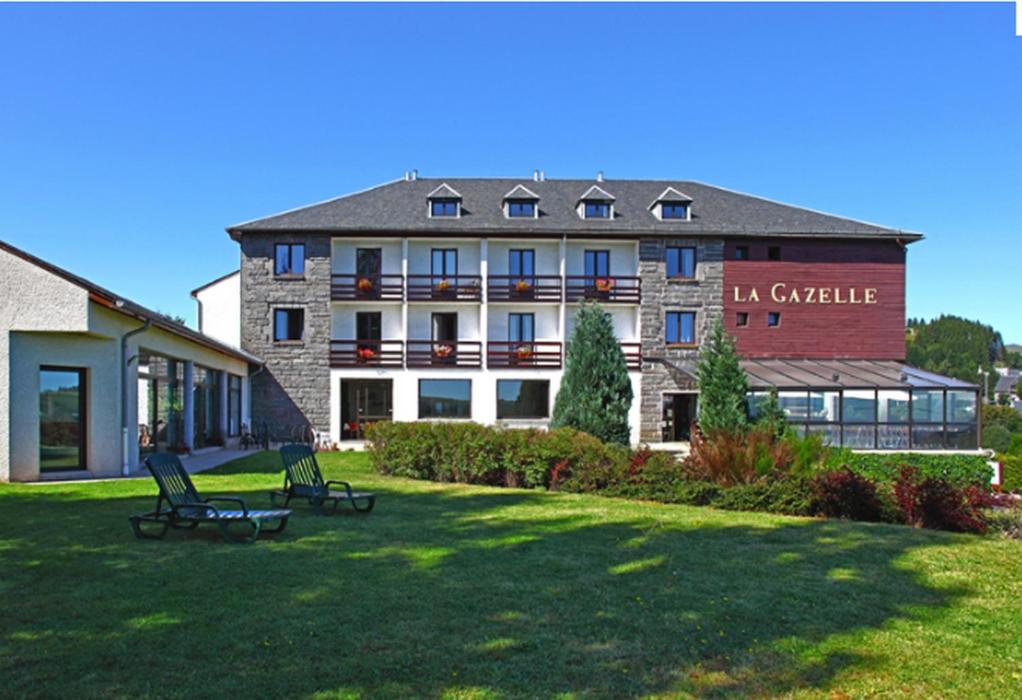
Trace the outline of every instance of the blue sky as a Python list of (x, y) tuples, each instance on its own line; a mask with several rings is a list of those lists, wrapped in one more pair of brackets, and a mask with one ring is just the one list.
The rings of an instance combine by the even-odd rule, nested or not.
[(1014, 6), (1005, 4), (356, 6), (340, 5), (0, 6), (0, 237), (154, 308), (195, 318), (189, 290), (238, 266), (238, 247), (224, 234), (224, 226), (387, 181), (414, 167), (424, 175), (529, 176), (535, 167), (554, 177), (641, 177), (692, 179), (927, 234), (909, 253), (908, 315), (929, 317), (944, 312), (979, 318), (1003, 331), (1007, 341), (1022, 342), (1022, 319), (1016, 299), (1022, 260), (1022, 38), (1014, 37)]

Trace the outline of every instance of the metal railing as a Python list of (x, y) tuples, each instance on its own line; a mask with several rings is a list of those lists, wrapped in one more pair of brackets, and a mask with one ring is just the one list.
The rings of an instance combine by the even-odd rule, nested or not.
[(559, 275), (533, 275), (529, 276), (503, 275), (490, 275), (487, 279), (487, 301), (538, 302), (561, 302), (563, 281)]
[(559, 369), (562, 365), (562, 343), (558, 341), (489, 341), (487, 345), (487, 368)]
[(480, 368), (482, 364), (482, 343), (478, 341), (408, 340), (407, 345), (407, 368)]
[(335, 301), (401, 301), (404, 296), (404, 277), (399, 274), (332, 274), (331, 279), (331, 299)]
[(641, 279), (636, 276), (565, 276), (565, 298), (567, 302), (577, 302), (585, 300), (591, 300), (606, 303), (639, 303), (641, 299)]
[(404, 340), (331, 340), (329, 361), (331, 368), (379, 367), (391, 367), (402, 368), (404, 361)]
[(482, 300), (482, 277), (478, 275), (431, 275), (417, 274), (407, 276), (407, 300), (412, 301), (474, 301), (478, 302)]

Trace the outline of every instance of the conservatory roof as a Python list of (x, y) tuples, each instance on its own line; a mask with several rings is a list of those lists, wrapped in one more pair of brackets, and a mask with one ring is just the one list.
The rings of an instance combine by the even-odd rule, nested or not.
[(978, 390), (978, 385), (933, 373), (894, 361), (860, 360), (760, 359), (742, 360), (741, 365), (748, 375), (750, 388), (754, 390), (774, 387), (781, 389), (946, 389)]

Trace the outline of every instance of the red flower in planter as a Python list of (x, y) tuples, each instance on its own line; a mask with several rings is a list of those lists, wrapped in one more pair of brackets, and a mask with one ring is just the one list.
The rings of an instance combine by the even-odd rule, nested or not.
[(595, 286), (597, 291), (604, 292), (609, 292), (614, 288), (615, 284), (615, 280), (612, 278), (599, 278), (595, 280)]
[(451, 282), (446, 279), (442, 279), (435, 285), (435, 289), (440, 292), (444, 292), (448, 291), (451, 287)]
[(531, 347), (525, 346), (519, 346), (516, 351), (516, 357), (520, 360), (524, 360), (530, 358), (533, 354)]
[(439, 345), (434, 350), (434, 355), (439, 358), (445, 358), (449, 357), (453, 354), (454, 350), (453, 346), (447, 345)]
[(357, 349), (357, 357), (358, 361), (364, 363), (370, 361), (376, 357), (376, 352), (372, 348), (366, 347), (362, 347)]
[(372, 280), (363, 276), (362, 278), (359, 278), (356, 284), (358, 291), (363, 292), (369, 292), (373, 290), (374, 284)]
[(524, 293), (529, 291), (532, 289), (532, 285), (528, 281), (524, 280), (518, 280), (514, 286), (515, 291), (519, 293)]

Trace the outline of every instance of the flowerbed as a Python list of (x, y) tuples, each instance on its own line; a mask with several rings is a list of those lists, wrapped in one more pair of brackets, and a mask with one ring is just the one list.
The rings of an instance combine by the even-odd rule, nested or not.
[(894, 455), (855, 455), (849, 464), (831, 465), (825, 448), (804, 439), (786, 437), (772, 442), (765, 436), (750, 430), (751, 437), (728, 444), (693, 441), (694, 454), (682, 462), (669, 453), (606, 444), (591, 435), (570, 429), (498, 429), (471, 423), (411, 423), (379, 422), (366, 429), (371, 462), (380, 473), (434, 481), (549, 489), (736, 510), (760, 511), (794, 515), (820, 515), (870, 521), (882, 521), (958, 531), (983, 532), (987, 529), (987, 510), (992, 503), (989, 486), (979, 484), (979, 467), (968, 458), (950, 457), (944, 466), (937, 455), (913, 456), (896, 468), (888, 465)]

